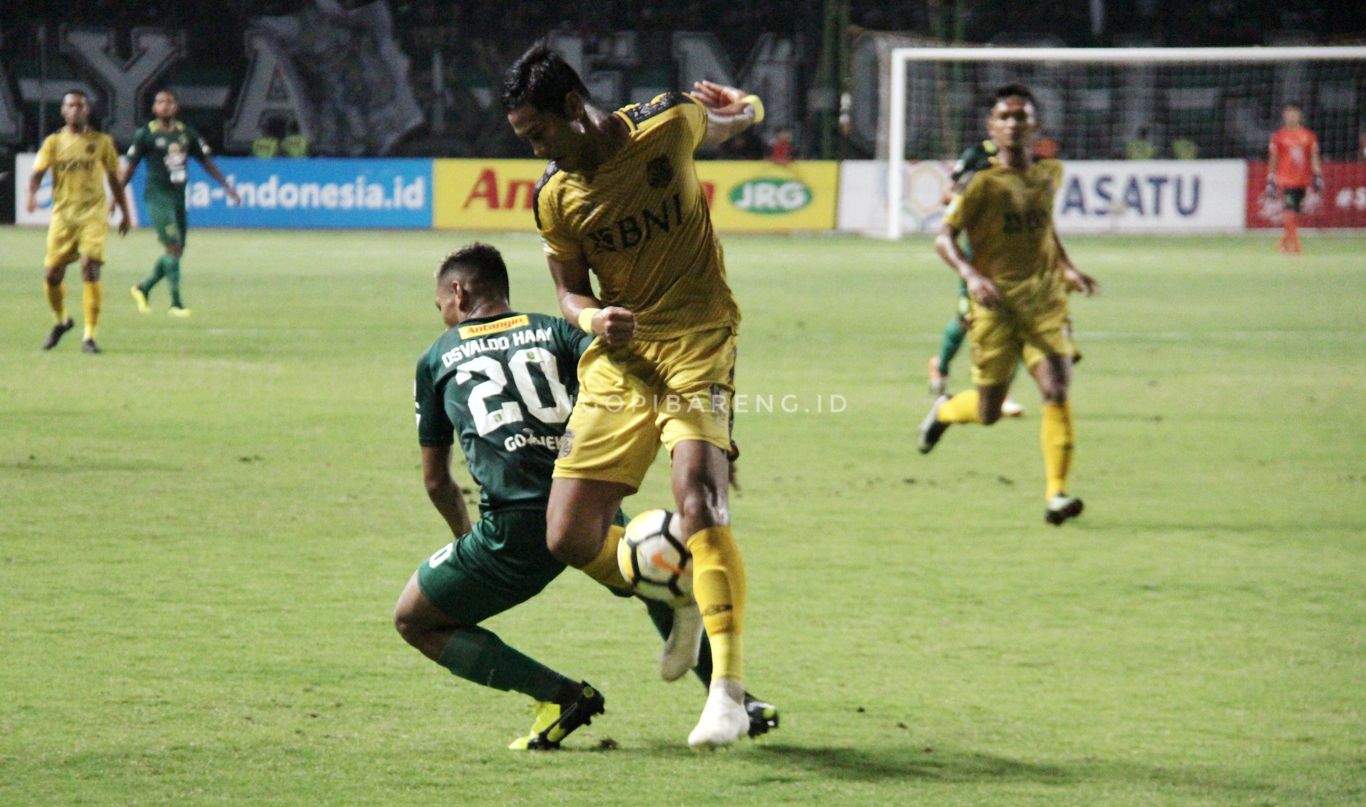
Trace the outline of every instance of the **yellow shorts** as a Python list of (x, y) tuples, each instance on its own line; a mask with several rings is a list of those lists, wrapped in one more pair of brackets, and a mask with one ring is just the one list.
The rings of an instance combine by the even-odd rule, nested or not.
[(618, 482), (637, 489), (662, 444), (671, 452), (680, 441), (701, 440), (730, 453), (736, 338), (729, 327), (686, 334), (668, 341), (635, 340), (622, 348), (608, 349), (600, 339), (593, 342), (581, 358), (578, 368), (580, 392), (565, 432), (565, 442), (555, 466), (554, 477)]
[(49, 226), (44, 267), (51, 268), (68, 265), (80, 255), (100, 263), (105, 262), (105, 243), (109, 227), (104, 210), (101, 206), (92, 213), (79, 217), (54, 216)]
[(1009, 383), (1014, 375), (1016, 363), (1022, 359), (1028, 369), (1049, 355), (1077, 356), (1077, 351), (1072, 339), (1071, 323), (1065, 293), (1037, 308), (1005, 306), (999, 309), (987, 309), (973, 302), (969, 332), (973, 364), (972, 379), (976, 386), (1001, 386)]

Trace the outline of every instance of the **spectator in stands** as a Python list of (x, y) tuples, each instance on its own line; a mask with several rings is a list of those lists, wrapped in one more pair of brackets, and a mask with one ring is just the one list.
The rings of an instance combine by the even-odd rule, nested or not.
[(269, 159), (279, 155), (282, 141), (287, 135), (285, 120), (278, 116), (273, 115), (266, 118), (262, 125), (262, 134), (252, 142), (251, 152), (254, 157)]
[(301, 133), (297, 122), (291, 121), (288, 126), (288, 134), (280, 140), (280, 153), (286, 158), (303, 158), (309, 156), (309, 143), (307, 138)]
[(1366, 132), (1363, 132), (1359, 138), (1359, 146), (1357, 154), (1359, 161), (1366, 162)]
[(1194, 141), (1188, 138), (1179, 138), (1171, 142), (1172, 157), (1176, 159), (1181, 160), (1192, 160), (1197, 159), (1198, 153), (1198, 146)]
[(1050, 136), (1045, 135), (1036, 139), (1032, 146), (1032, 154), (1037, 159), (1056, 159), (1060, 152), (1060, 146), (1057, 140)]
[(1137, 136), (1126, 144), (1126, 158), (1132, 160), (1150, 160), (1156, 157), (1157, 149), (1149, 138), (1149, 128), (1144, 126), (1139, 128)]
[(767, 157), (769, 161), (784, 166), (793, 160), (793, 145), (792, 131), (787, 128), (781, 128), (770, 142)]

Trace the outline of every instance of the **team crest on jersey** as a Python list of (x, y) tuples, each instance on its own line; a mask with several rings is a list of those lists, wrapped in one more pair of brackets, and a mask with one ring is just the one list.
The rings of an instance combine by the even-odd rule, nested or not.
[(647, 182), (651, 188), (660, 188), (667, 187), (674, 177), (674, 171), (666, 155), (661, 156), (649, 161), (646, 166)]
[(557, 459), (564, 459), (568, 457), (571, 450), (574, 437), (573, 429), (566, 428), (560, 440), (560, 444)]
[(86, 145), (85, 150), (87, 154), (93, 154), (96, 149), (95, 144), (91, 143)]

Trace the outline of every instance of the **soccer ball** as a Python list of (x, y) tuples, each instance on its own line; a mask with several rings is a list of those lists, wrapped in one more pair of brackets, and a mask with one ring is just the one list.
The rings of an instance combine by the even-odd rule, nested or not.
[(671, 603), (680, 603), (692, 593), (692, 558), (680, 533), (680, 520), (676, 514), (662, 509), (641, 512), (629, 522), (618, 546), (617, 561), (623, 577), (632, 584), (634, 592), (650, 599)]

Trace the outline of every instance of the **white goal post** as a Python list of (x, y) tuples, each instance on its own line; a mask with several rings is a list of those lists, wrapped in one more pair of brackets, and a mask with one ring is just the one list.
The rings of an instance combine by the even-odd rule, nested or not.
[[(1095, 65), (1094, 72), (1149, 68), (1138, 81), (1151, 81), (1154, 72), (1175, 65), (1189, 66), (1192, 71), (1205, 71), (1200, 80), (1218, 89), (1219, 77), (1207, 75), (1211, 69), (1223, 65), (1249, 67), (1241, 78), (1249, 92), (1259, 92), (1260, 117), (1267, 121), (1269, 108), (1294, 99), (1276, 97), (1277, 88), (1250, 67), (1284, 65), (1288, 71), (1301, 70), (1306, 63), (1343, 62), (1350, 68), (1344, 80), (1331, 82), (1331, 91), (1355, 111), (1353, 124), (1366, 136), (1366, 47), (1343, 46), (1335, 47), (1153, 48), (1036, 48), (994, 47), (894, 48), (889, 57), (886, 174), (887, 238), (896, 239), (902, 235), (902, 209), (908, 140), (907, 115), (916, 111), (910, 104), (908, 74), (913, 66), (940, 66), (933, 77), (922, 77), (929, 88), (916, 91), (918, 100), (946, 105), (950, 78), (944, 77), (945, 68), (982, 70), (1004, 81), (1012, 80), (1011, 69), (1048, 67), (1077, 84), (1076, 76), (1086, 74), (1085, 65)], [(984, 90), (980, 78), (954, 87), (954, 117), (967, 121), (981, 133), (985, 110), (979, 108)], [(1118, 114), (1126, 110), (1113, 108), (1104, 87), (1089, 86), (1081, 90), (1099, 106)], [(940, 141), (937, 153), (921, 153), (917, 159), (955, 160), (957, 153), (944, 153), (946, 145)], [(1299, 78), (1300, 85), (1317, 87), (1325, 83), (1304, 75)], [(1209, 94), (1210, 86), (1174, 91)], [(1047, 102), (1041, 98), (1043, 119), (1050, 115)], [(1313, 129), (1315, 122), (1311, 111), (1306, 123)], [(1358, 132), (1342, 132), (1355, 138)], [(1024, 83), (1036, 86), (1027, 76)], [(1261, 154), (1265, 154), (1264, 136)]]

